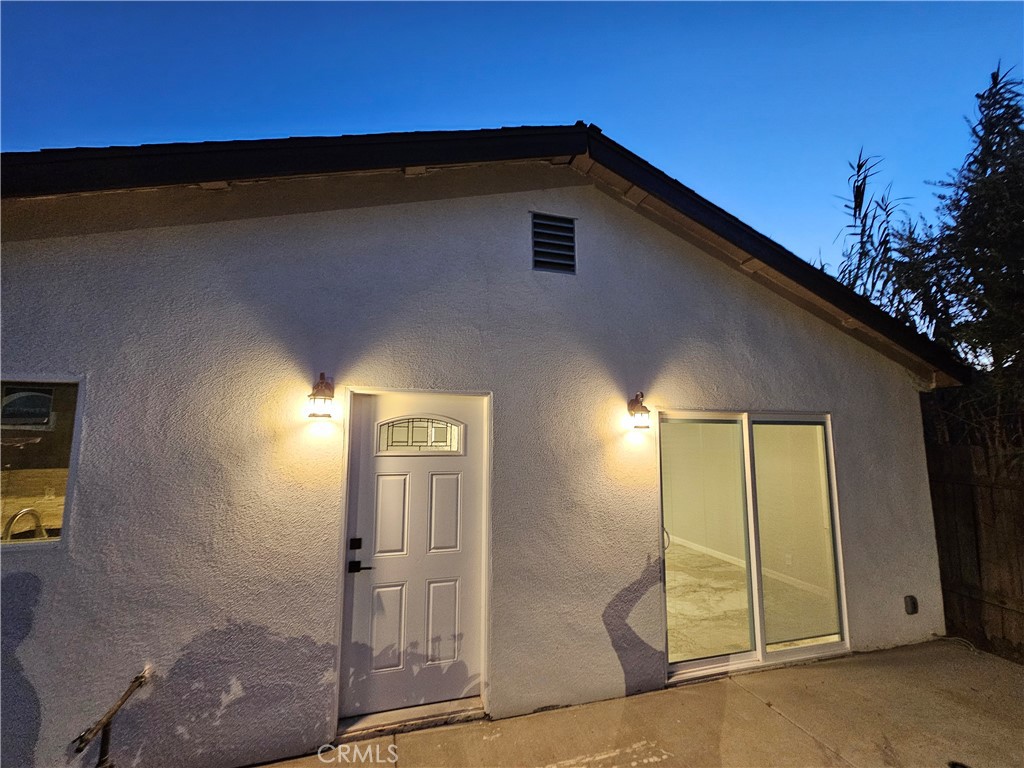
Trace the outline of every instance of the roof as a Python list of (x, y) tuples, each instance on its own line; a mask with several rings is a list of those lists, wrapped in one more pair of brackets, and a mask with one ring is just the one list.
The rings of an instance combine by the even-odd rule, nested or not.
[(3, 153), (0, 168), (0, 194), (5, 198), (25, 198), (137, 188), (401, 168), (432, 167), (545, 158), (568, 163), (658, 220), (676, 219), (705, 245), (722, 254), (721, 258), (926, 378), (930, 386), (945, 386), (965, 382), (971, 371), (954, 354), (889, 315), (864, 298), (604, 135), (599, 127), (578, 122), (573, 125), (512, 127), (493, 129), (147, 145), (128, 147), (60, 149)]

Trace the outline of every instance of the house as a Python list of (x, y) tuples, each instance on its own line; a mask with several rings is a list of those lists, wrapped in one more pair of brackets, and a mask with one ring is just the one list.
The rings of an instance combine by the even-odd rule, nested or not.
[(123, 765), (234, 766), (309, 752), (335, 737), (340, 720), (449, 702), (450, 711), (500, 718), (639, 692), (708, 674), (923, 641), (944, 631), (943, 614), (918, 399), (920, 392), (962, 382), (966, 369), (947, 353), (588, 125), (40, 151), (3, 155), (3, 745), (5, 765), (65, 765), (70, 741), (105, 712), (146, 664), (151, 677), (113, 721), (113, 756)]

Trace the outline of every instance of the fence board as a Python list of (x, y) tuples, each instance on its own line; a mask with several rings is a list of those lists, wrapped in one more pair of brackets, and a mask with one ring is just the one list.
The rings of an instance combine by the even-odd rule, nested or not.
[(1024, 663), (1024, 482), (995, 472), (996, 463), (980, 447), (928, 445), (928, 466), (948, 633), (964, 637), (983, 648)]

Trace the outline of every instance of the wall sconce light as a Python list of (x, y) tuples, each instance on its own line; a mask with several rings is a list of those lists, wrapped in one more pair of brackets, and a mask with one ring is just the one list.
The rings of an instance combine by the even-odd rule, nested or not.
[(628, 402), (627, 407), (630, 414), (633, 420), (633, 426), (637, 429), (648, 429), (650, 426), (650, 410), (643, 404), (644, 392), (637, 392), (635, 396)]
[(313, 418), (333, 418), (334, 381), (328, 378), (321, 372), (318, 380), (314, 383), (312, 391), (308, 397), (308, 417)]

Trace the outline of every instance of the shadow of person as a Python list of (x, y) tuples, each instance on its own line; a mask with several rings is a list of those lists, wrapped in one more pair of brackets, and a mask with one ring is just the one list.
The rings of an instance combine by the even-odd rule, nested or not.
[(0, 710), (3, 714), (0, 724), (0, 752), (5, 767), (24, 768), (34, 766), (36, 744), (40, 729), (40, 701), (17, 656), (17, 650), (32, 630), (35, 608), (38, 603), (41, 591), (41, 580), (34, 574), (21, 572), (3, 577), (0, 589), (0, 637), (0, 675), (3, 679), (0, 688)]
[(623, 671), (626, 695), (663, 686), (666, 672), (666, 655), (663, 649), (655, 648), (638, 635), (629, 623), (630, 613), (650, 589), (662, 581), (662, 564), (660, 558), (652, 561), (649, 557), (647, 564), (639, 576), (614, 595), (602, 613), (603, 622)]

